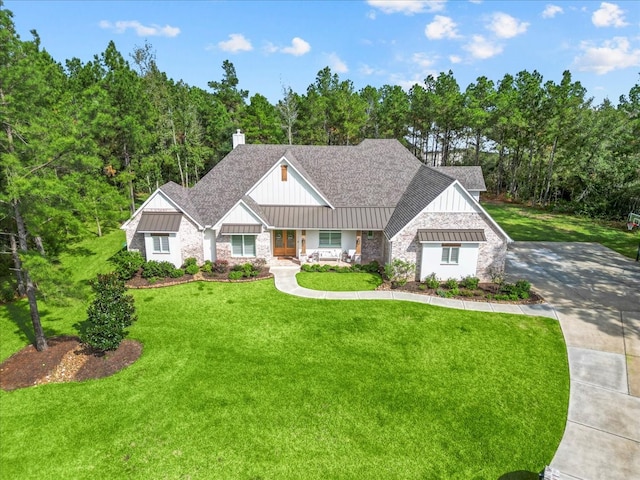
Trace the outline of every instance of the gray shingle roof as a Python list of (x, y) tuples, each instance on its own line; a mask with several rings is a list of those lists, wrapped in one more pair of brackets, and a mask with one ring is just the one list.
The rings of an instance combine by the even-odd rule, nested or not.
[[(446, 188), (454, 182), (454, 178), (435, 169), (425, 166), (396, 140), (366, 140), (355, 146), (243, 145), (235, 148), (191, 189), (186, 189), (172, 182), (162, 186), (162, 190), (203, 226), (216, 224), (241, 199), (263, 219), (282, 228), (348, 228), (368, 230), (384, 229), (389, 238), (399, 231)], [(245, 194), (284, 156), (334, 208), (322, 207), (282, 207), (259, 205)]]
[(455, 181), (452, 177), (446, 175), (431, 167), (421, 166), (405, 190), (401, 199), (398, 203), (392, 216), (385, 229), (388, 238), (391, 238), (399, 232), (406, 224), (412, 220), (441, 193)]
[(436, 167), (437, 170), (458, 180), (467, 191), (486, 191), (486, 187), (481, 167), (479, 166), (447, 166), (443, 167)]

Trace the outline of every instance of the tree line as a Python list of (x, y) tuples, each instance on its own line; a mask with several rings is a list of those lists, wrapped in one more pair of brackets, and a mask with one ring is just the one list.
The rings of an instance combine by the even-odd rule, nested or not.
[[(87, 62), (74, 58), (59, 62), (48, 54), (35, 30), (27, 41), (17, 35), (12, 15), (0, 2), (0, 227), (3, 247), (0, 266), (15, 273), (15, 287), (35, 305), (37, 291), (44, 292), (53, 257), (86, 233), (88, 225), (98, 235), (127, 218), (144, 197), (169, 180), (190, 187), (231, 150), (232, 132), (243, 129), (248, 143), (354, 145), (366, 138), (397, 138), (427, 165), (481, 165), (491, 193), (537, 205), (563, 208), (592, 217), (620, 218), (640, 204), (640, 86), (637, 82), (615, 105), (607, 100), (596, 106), (585, 90), (566, 70), (560, 82), (546, 81), (537, 71), (506, 74), (497, 84), (483, 76), (462, 90), (451, 71), (428, 77), (407, 92), (395, 84), (357, 90), (349, 79), (342, 79), (326, 66), (302, 94), (282, 85), (282, 99), (272, 105), (265, 96), (240, 89), (235, 67), (230, 61), (223, 61), (221, 79), (208, 82), (209, 91), (167, 77), (157, 64), (153, 46), (146, 42), (124, 57), (113, 42)], [(51, 282), (51, 288), (60, 288), (59, 282)], [(39, 277), (37, 290), (32, 277)]]

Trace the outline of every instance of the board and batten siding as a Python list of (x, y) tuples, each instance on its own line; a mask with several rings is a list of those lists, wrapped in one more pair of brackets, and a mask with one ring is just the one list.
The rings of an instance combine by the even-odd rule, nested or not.
[(224, 224), (226, 223), (231, 224), (263, 224), (243, 203), (239, 203), (224, 217), (221, 223)]
[(286, 181), (282, 180), (281, 166), (287, 163), (280, 163), (273, 169), (249, 192), (249, 196), (255, 200), (258, 204), (265, 205), (276, 205), (319, 206), (326, 205), (326, 202), (320, 197), (306, 180), (301, 176), (289, 165), (287, 169)]
[(429, 212), (441, 213), (446, 212), (476, 212), (477, 208), (471, 203), (462, 191), (462, 187), (457, 184), (453, 184), (443, 192), (426, 207), (424, 211)]
[(157, 191), (157, 194), (152, 197), (149, 201), (144, 208), (146, 212), (147, 211), (158, 211), (177, 212), (179, 211), (165, 196), (161, 191)]

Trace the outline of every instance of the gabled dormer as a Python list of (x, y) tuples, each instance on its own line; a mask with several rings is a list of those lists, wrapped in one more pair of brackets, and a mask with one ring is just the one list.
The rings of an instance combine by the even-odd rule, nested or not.
[(329, 201), (303, 169), (290, 152), (286, 152), (247, 193), (254, 201), (261, 205), (285, 205), (308, 206), (325, 206), (333, 208)]

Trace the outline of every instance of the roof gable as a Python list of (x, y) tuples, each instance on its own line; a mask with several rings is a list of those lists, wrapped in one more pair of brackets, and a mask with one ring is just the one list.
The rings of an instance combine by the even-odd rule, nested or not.
[(421, 212), (455, 181), (452, 177), (447, 176), (431, 167), (422, 166), (417, 172), (412, 180), (404, 191), (403, 195), (385, 229), (386, 237), (391, 239)]
[[(304, 168), (295, 160), (295, 156), (289, 150), (279, 161), (275, 163), (255, 185), (246, 193), (259, 204), (266, 205), (300, 205), (331, 206), (330, 202), (314, 183), (308, 179)], [(287, 171), (283, 174), (282, 170), (283, 166)]]
[(439, 171), (454, 178), (459, 181), (464, 188), (468, 191), (477, 191), (482, 192), (487, 191), (482, 170), (480, 166), (447, 166), (443, 167), (434, 167)]

